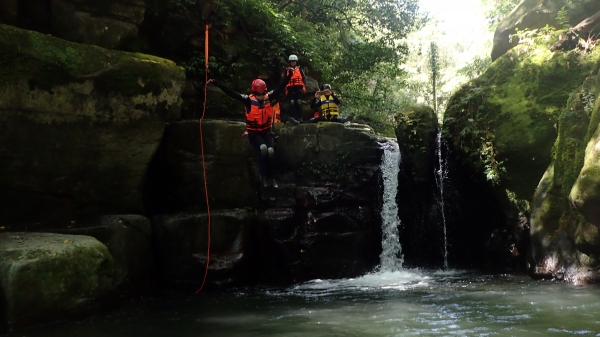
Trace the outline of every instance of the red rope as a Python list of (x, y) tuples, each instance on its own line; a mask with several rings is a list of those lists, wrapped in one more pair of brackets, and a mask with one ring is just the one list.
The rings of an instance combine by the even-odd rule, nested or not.
[(201, 147), (202, 163), (204, 182), (205, 195), (206, 201), (208, 222), (207, 226), (208, 236), (207, 249), (206, 266), (203, 280), (201, 285), (195, 293), (198, 294), (203, 288), (205, 284), (208, 272), (210, 258), (211, 228), (211, 218), (210, 211), (209, 196), (207, 186), (207, 177), (206, 173), (204, 149), (203, 140), (203, 129), (202, 124), (206, 110), (207, 93), (208, 79), (208, 62), (209, 58), (208, 54), (209, 44), (209, 25), (206, 25), (205, 34), (205, 71), (206, 79), (205, 77), (204, 98), (204, 104), (203, 111), (201, 117), (199, 121), (200, 129), (200, 137)]

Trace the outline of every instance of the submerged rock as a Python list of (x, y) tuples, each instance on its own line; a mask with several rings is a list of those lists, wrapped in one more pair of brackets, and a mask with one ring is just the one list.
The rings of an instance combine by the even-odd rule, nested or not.
[(108, 299), (113, 293), (113, 260), (107, 248), (96, 239), (86, 236), (40, 233), (9, 232), (0, 234), (0, 325), (13, 329), (48, 323), (57, 320), (83, 318), (95, 309), (103, 301)]

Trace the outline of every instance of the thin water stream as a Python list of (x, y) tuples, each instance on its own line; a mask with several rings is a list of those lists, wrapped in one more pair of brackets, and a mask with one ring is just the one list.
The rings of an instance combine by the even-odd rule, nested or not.
[[(535, 281), (526, 276), (512, 275), (488, 275), (474, 272), (453, 270), (439, 271), (401, 270), (401, 246), (391, 239), (397, 232), (397, 211), (391, 203), (383, 209), (382, 229), (384, 233), (381, 271), (350, 279), (332, 280), (316, 280), (286, 288), (241, 288), (226, 292), (203, 291), (198, 295), (173, 293), (125, 303), (109, 314), (97, 316), (78, 323), (62, 323), (10, 333), (8, 337), (105, 337), (135, 336), (152, 337), (243, 337), (266, 336), (303, 337), (350, 336), (362, 337), (393, 336), (600, 336), (600, 286), (575, 286), (547, 281)], [(400, 158), (399, 152), (392, 146), (386, 150), (383, 162), (384, 183), (394, 183)], [(388, 198), (395, 201), (395, 191), (389, 190)]]
[(448, 176), (447, 158), (445, 158), (442, 150), (445, 145), (442, 136), (442, 131), (441, 127), (438, 131), (436, 139), (436, 153), (438, 161), (435, 170), (435, 178), (438, 189), (437, 202), (441, 213), (444, 245), (444, 269), (448, 269), (448, 251), (447, 228), (445, 212), (444, 184)]

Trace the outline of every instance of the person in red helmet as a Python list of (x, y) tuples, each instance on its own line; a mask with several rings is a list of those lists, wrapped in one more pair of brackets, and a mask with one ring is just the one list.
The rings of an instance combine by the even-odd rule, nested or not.
[(274, 118), (273, 109), (271, 105), (271, 99), (282, 93), (286, 84), (292, 76), (292, 72), (288, 72), (287, 77), (273, 90), (267, 91), (266, 83), (261, 79), (255, 79), (251, 85), (251, 94), (247, 95), (238, 93), (213, 79), (211, 79), (207, 82), (214, 84), (229, 96), (240, 101), (244, 104), (246, 113), (246, 128), (250, 144), (258, 151), (258, 164), (261, 183), (264, 188), (268, 187), (279, 188), (274, 178), (275, 168), (274, 137), (273, 138), (272, 126)]

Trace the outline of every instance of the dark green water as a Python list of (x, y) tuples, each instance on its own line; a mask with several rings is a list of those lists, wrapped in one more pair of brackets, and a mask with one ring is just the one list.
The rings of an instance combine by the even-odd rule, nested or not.
[(499, 275), (482, 275), (456, 271), (432, 273), (417, 271), (403, 271), (392, 273), (372, 274), (360, 278), (334, 281), (318, 280), (286, 289), (238, 289), (229, 293), (204, 292), (198, 295), (173, 295), (125, 304), (108, 315), (98, 316), (79, 323), (64, 323), (22, 331), (8, 336), (51, 337), (86, 336), (142, 336), (146, 337), (169, 336), (195, 337), (244, 336), (358, 336), (362, 337), (379, 336), (600, 336), (600, 286), (574, 286), (548, 281), (534, 281), (525, 276)]

